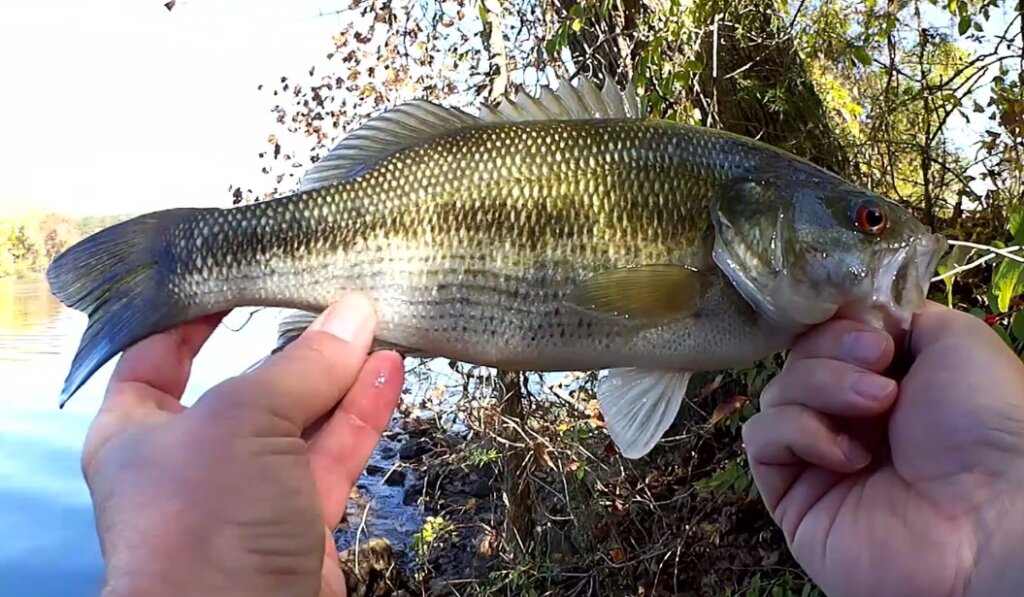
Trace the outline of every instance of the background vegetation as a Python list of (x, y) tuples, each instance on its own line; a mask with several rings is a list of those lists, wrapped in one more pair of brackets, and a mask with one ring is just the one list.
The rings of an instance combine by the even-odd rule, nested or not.
[[(264, 194), (233, 186), (234, 202), (256, 201), (291, 189), (297, 176), (348, 131), (382, 109), (418, 96), (470, 109), (522, 89), (532, 92), (558, 75), (634, 81), (655, 116), (734, 131), (784, 148), (903, 203), (928, 225), (952, 238), (1003, 248), (1004, 256), (965, 246), (954, 248), (943, 262), (931, 297), (984, 318), (1019, 354), (1024, 354), (1024, 264), (1007, 258), (1024, 246), (1024, 97), (1022, 93), (1022, 3), (1014, 0), (580, 0), (355, 0), (343, 10), (328, 69), (288, 74), (261, 89), (273, 98), (276, 124), (263, 154), (270, 183)], [(596, 375), (571, 375), (564, 379), (452, 365), (456, 382), (426, 381), (436, 388), (416, 398), (436, 419), (405, 424), (404, 433), (430, 451), (395, 465), (414, 472), (412, 487), (429, 516), (405, 555), (412, 580), (364, 584), (365, 576), (349, 567), (355, 593), (627, 595), (807, 595), (819, 593), (788, 555), (782, 536), (768, 518), (751, 481), (738, 430), (755, 409), (760, 390), (781, 364), (781, 354), (745, 370), (706, 374), (690, 384), (695, 393), (664, 440), (642, 461), (623, 460), (608, 441), (593, 396)]]
[[(327, 69), (296, 70), (260, 87), (274, 105), (262, 179), (230, 188), (232, 202), (256, 201), (292, 190), (297, 177), (348, 131), (383, 109), (418, 96), (471, 109), (522, 89), (533, 91), (560, 75), (635, 82), (655, 116), (738, 132), (796, 153), (906, 205), (927, 223), (951, 238), (987, 244), (1014, 256), (1024, 244), (1024, 101), (1023, 2), (1012, 0), (353, 0), (340, 14)], [(691, 383), (693, 396), (655, 451), (639, 461), (622, 460), (609, 441), (593, 396), (597, 374), (554, 376), (488, 370), (451, 362), (445, 377), (417, 362), (408, 374), (426, 392), (406, 397), (404, 417), (392, 433), (404, 442), (396, 461), (411, 501), (430, 516), (401, 553), (392, 555), (380, 541), (362, 543), (374, 555), (348, 567), (352, 594), (683, 595), (810, 595), (819, 593), (791, 559), (761, 503), (743, 456), (739, 428), (756, 409), (759, 392), (783, 362), (780, 354), (745, 370), (705, 373)], [(1024, 263), (962, 245), (945, 258), (931, 297), (981, 317), (1020, 354), (1024, 355)], [(114, 221), (73, 220), (23, 208), (0, 214), (0, 276), (42, 270), (55, 254), (82, 235)]]
[(66, 248), (81, 238), (128, 217), (119, 215), (93, 216), (74, 218), (44, 210), (28, 203), (9, 201), (0, 204), (0, 278), (44, 272), (51, 260)]

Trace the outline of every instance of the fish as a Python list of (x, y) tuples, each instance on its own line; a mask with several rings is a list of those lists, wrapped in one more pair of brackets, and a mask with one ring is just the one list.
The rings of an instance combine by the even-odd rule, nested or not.
[(389, 107), (347, 134), (302, 176), (295, 191), (266, 201), (227, 208), (177, 208), (146, 213), (96, 232), (59, 254), (47, 271), (51, 292), (64, 304), (89, 316), (60, 396), (61, 407), (105, 363), (139, 340), (196, 318), (241, 307), (277, 307), (293, 310), (280, 327), (283, 345), (301, 333), (317, 314), (346, 292), (361, 291), (372, 300), (378, 319), (374, 347), (423, 358), (439, 357), (512, 371), (603, 371), (596, 393), (607, 431), (623, 456), (637, 459), (651, 451), (677, 415), (693, 372), (742, 368), (788, 348), (799, 334), (835, 316), (853, 317), (884, 328), (905, 329), (925, 304), (929, 280), (947, 244), (901, 205), (779, 148), (734, 133), (651, 117), (635, 86), (582, 77), (574, 82), (561, 77), (535, 94), (523, 93), (473, 112), (419, 99)]

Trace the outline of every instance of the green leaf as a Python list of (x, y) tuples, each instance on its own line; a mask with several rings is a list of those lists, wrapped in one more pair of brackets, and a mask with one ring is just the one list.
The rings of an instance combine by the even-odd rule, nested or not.
[(969, 15), (965, 15), (960, 17), (958, 24), (958, 31), (961, 36), (968, 32), (972, 25), (972, 20)]
[(1020, 245), (1024, 245), (1024, 205), (1018, 205), (1010, 208), (1009, 213), (1009, 229), (1014, 238), (1016, 244)]
[(997, 305), (999, 312), (1005, 312), (1009, 309), (1012, 299), (1024, 291), (1024, 263), (1010, 260), (1003, 260), (993, 274), (992, 290), (997, 299)]
[(853, 46), (852, 50), (852, 54), (855, 59), (863, 65), (868, 66), (872, 63), (872, 59), (866, 48), (862, 46)]
[(999, 325), (992, 326), (992, 328), (1004, 341), (1011, 349), (1014, 347), (1014, 343), (1007, 332), (1003, 326)]
[(702, 71), (704, 67), (703, 63), (699, 61), (691, 59), (692, 60), (687, 60), (684, 64), (684, 69), (690, 72), (695, 73)]
[(1013, 318), (1010, 326), (1010, 330), (1015, 338), (1019, 341), (1024, 342), (1024, 311), (1018, 311)]

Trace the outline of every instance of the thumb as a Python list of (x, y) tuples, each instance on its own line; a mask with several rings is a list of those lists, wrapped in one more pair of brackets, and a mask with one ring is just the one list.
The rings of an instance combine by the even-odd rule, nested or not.
[(347, 294), (330, 307), (293, 343), (251, 371), (222, 383), (208, 393), (214, 402), (226, 408), (269, 414), (292, 425), (296, 435), (335, 407), (352, 385), (367, 358), (373, 339), (376, 322), (375, 312), (368, 298), (360, 294)]

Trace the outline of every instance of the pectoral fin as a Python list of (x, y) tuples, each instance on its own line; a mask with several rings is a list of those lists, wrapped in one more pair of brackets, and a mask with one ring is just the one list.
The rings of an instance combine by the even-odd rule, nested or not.
[(634, 368), (611, 369), (600, 383), (598, 389), (598, 402), (611, 438), (624, 456), (633, 459), (640, 458), (650, 451), (673, 422), (679, 410), (692, 373), (687, 371), (650, 370)]
[(642, 266), (614, 269), (595, 274), (575, 288), (566, 299), (569, 303), (591, 312), (630, 319), (660, 319), (688, 317), (696, 312), (705, 285), (704, 276), (695, 270), (681, 265), (663, 264), (655, 264)]

